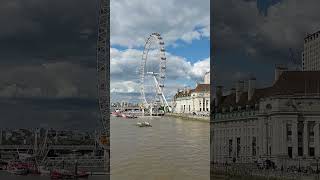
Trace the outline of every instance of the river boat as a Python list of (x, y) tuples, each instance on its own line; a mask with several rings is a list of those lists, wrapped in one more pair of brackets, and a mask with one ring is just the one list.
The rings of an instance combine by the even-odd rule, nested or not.
[(78, 178), (88, 178), (89, 174), (88, 172), (83, 171), (78, 173), (73, 177)]
[(140, 127), (152, 127), (150, 123), (145, 121), (146, 122), (138, 122), (136, 125)]
[(119, 112), (113, 112), (112, 111), (111, 116), (116, 117), (122, 117), (122, 114)]
[(126, 115), (126, 118), (131, 118), (129, 119), (137, 118), (137, 116), (130, 114)]
[(70, 179), (74, 178), (74, 176), (70, 171), (62, 169), (55, 169), (57, 170), (53, 170), (50, 175), (52, 179)]

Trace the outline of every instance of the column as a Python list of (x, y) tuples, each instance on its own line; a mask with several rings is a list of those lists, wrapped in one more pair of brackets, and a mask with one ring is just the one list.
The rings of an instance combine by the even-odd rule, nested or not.
[(297, 127), (298, 123), (297, 120), (293, 120), (292, 123), (292, 152), (293, 158), (299, 157), (298, 156), (298, 125)]
[(319, 126), (319, 122), (317, 121), (315, 122), (314, 131), (314, 137), (315, 153), (315, 157), (320, 157), (320, 141), (319, 143), (320, 137)]
[(308, 157), (308, 121), (304, 121), (303, 136), (303, 155), (306, 157)]

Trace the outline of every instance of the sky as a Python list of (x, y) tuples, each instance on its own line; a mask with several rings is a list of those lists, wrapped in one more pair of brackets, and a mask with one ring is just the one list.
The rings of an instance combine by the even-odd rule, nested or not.
[(290, 69), (298, 65), (293, 65), (289, 51), (291, 47), (295, 58), (301, 61), (301, 55), (303, 48), (304, 38), (307, 33), (313, 33), (320, 30), (320, 13), (317, 7), (320, 7), (320, 1), (316, 0), (306, 0), (304, 1), (296, 0), (225, 0), (223, 1), (213, 1), (211, 13), (214, 22), (212, 26), (214, 34), (213, 36), (215, 47), (214, 46), (213, 64), (215, 73), (217, 77), (216, 84), (223, 85), (225, 92), (235, 86), (235, 82), (240, 79), (246, 79), (250, 76), (255, 76), (257, 79), (257, 86), (262, 87), (271, 86), (274, 79), (274, 69), (277, 64), (287, 65)]
[[(111, 87), (113, 92), (111, 97), (118, 99), (123, 98), (135, 100), (139, 95), (137, 84), (137, 67), (140, 62), (142, 47), (147, 36), (154, 31), (161, 33), (166, 44), (168, 64), (166, 84), (165, 88), (167, 97), (176, 92), (177, 87), (187, 85), (194, 87), (196, 81), (202, 81), (201, 77), (209, 65), (209, 45), (210, 29), (213, 30), (214, 49), (213, 60), (219, 83), (231, 86), (236, 79), (243, 78), (250, 73), (254, 74), (260, 84), (272, 82), (274, 65), (278, 63), (285, 63), (289, 62), (288, 54), (291, 47), (296, 54), (301, 53), (304, 34), (320, 30), (320, 17), (318, 9), (320, 1), (316, 0), (285, 0), (277, 1), (233, 0), (213, 1), (211, 12), (214, 23), (209, 28), (209, 0), (187, 0), (183, 1), (173, 0), (160, 1), (152, 0), (111, 0)], [(96, 53), (98, 1), (78, 0), (0, 0), (0, 115), (0, 127), (49, 127), (72, 128), (93, 128), (99, 126), (99, 119), (96, 82)]]
[(95, 1), (81, 0), (32, 0), (28, 1), (18, 0), (0, 0), (0, 115), (0, 127), (46, 127), (69, 128), (93, 128), (99, 125), (99, 114), (97, 111), (98, 107), (96, 98), (97, 94), (96, 85), (96, 48), (97, 14), (98, 5)]
[[(97, 96), (96, 50), (97, 34), (98, 1), (78, 0), (31, 0), (27, 1), (19, 0), (1, 0), (0, 5), (0, 115), (0, 127), (39, 127), (76, 128), (93, 128), (100, 126)], [(209, 1), (186, 0), (183, 4), (179, 0), (162, 1), (148, 0), (111, 0), (111, 63), (111, 89), (119, 89), (110, 95), (114, 98), (125, 97), (135, 100), (139, 95), (136, 82), (136, 67), (140, 62), (142, 46), (147, 36), (154, 31), (161, 33), (166, 44), (168, 64), (166, 84), (168, 92), (176, 91), (176, 86), (190, 85), (194, 86), (195, 81), (199, 80), (203, 70), (209, 67)]]
[[(110, 37), (111, 45), (111, 80), (110, 84), (111, 92), (111, 101), (115, 102), (118, 101), (141, 102), (140, 93), (139, 76), (138, 71), (140, 66), (143, 49), (146, 39), (151, 33), (156, 32), (160, 33), (165, 43), (167, 62), (166, 76), (164, 94), (169, 101), (172, 98), (179, 88), (188, 87), (194, 88), (197, 82), (202, 83), (204, 73), (210, 70), (210, 0), (187, 0), (183, 1), (177, 0), (162, 1), (156, 0), (111, 0), (111, 33)], [(147, 62), (150, 66), (159, 64), (159, 60), (156, 55), (149, 55)], [(146, 88), (146, 92), (152, 93), (154, 91), (150, 88)], [(154, 83), (149, 82), (146, 86), (154, 86)]]

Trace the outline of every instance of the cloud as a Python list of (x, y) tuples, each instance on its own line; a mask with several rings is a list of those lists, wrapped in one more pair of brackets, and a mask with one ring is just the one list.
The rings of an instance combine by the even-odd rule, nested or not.
[(210, 10), (209, 6), (210, 2), (209, 0), (195, 1), (197, 0), (186, 0), (182, 2), (178, 0), (163, 1), (153, 0), (143, 1), (145, 0), (111, 0), (111, 45), (120, 45), (131, 48), (141, 46), (144, 44), (146, 36), (147, 36), (153, 32), (159, 32), (166, 40), (166, 45), (171, 44), (178, 40), (182, 40), (186, 42), (189, 42), (200, 37), (209, 37)]
[[(320, 2), (316, 0), (303, 1), (295, 0), (284, 0), (269, 7), (268, 15), (264, 16), (260, 14), (255, 1), (244, 1), (226, 0), (224, 1), (214, 1), (213, 7), (214, 29), (217, 47), (221, 51), (229, 51), (232, 49), (245, 52), (248, 56), (253, 55), (256, 60), (263, 60), (277, 62), (288, 61), (288, 49), (292, 48), (296, 51), (301, 52), (303, 45), (303, 39), (306, 33), (311, 33), (319, 30), (320, 26), (318, 22), (320, 21), (320, 14), (316, 7), (320, 6)], [(224, 12), (228, 9), (228, 13)]]
[[(116, 93), (140, 93), (140, 82), (139, 71), (141, 60), (142, 52), (141, 50), (133, 49), (119, 50), (115, 48), (111, 48), (110, 53), (111, 51), (111, 80), (110, 84), (111, 92)], [(194, 85), (197, 82), (202, 82), (203, 76), (206, 72), (210, 70), (210, 62), (209, 57), (203, 60), (199, 60), (192, 64), (188, 59), (178, 56), (173, 55), (167, 52), (166, 54), (167, 60), (166, 67), (167, 65), (166, 73), (165, 88), (165, 92), (166, 96), (173, 96), (176, 92), (178, 88), (183, 88), (185, 83), (188, 82)], [(146, 67), (151, 67), (153, 70), (157, 70), (159, 67), (159, 60), (156, 55), (156, 51), (150, 51), (149, 56)], [(150, 92), (154, 81), (147, 76), (146, 76), (145, 80), (147, 88), (148, 88), (150, 84)]]
[(96, 97), (96, 82), (91, 80), (96, 78), (96, 69), (78, 65), (70, 62), (58, 62), (56, 63), (47, 63), (39, 65), (11, 66), (7, 67), (3, 66), (0, 69), (0, 97), (31, 97), (64, 98), (77, 97), (81, 98), (88, 97)]

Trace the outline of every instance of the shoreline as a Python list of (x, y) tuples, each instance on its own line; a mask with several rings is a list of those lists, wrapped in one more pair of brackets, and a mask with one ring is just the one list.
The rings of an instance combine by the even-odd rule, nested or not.
[(217, 167), (211, 167), (210, 173), (212, 177), (220, 178), (223, 179), (223, 178), (230, 179), (236, 179), (257, 180), (289, 180), (302, 179), (309, 180), (320, 179), (318, 174), (311, 174), (294, 172), (290, 172), (270, 169), (271, 170), (260, 169), (256, 169), (244, 166), (240, 167), (232, 166), (219, 166)]
[(210, 117), (206, 116), (201, 116), (191, 115), (183, 114), (167, 113), (169, 114), (165, 114), (165, 116), (170, 117), (180, 118), (185, 120), (198, 121), (205, 122), (209, 123), (210, 121)]

